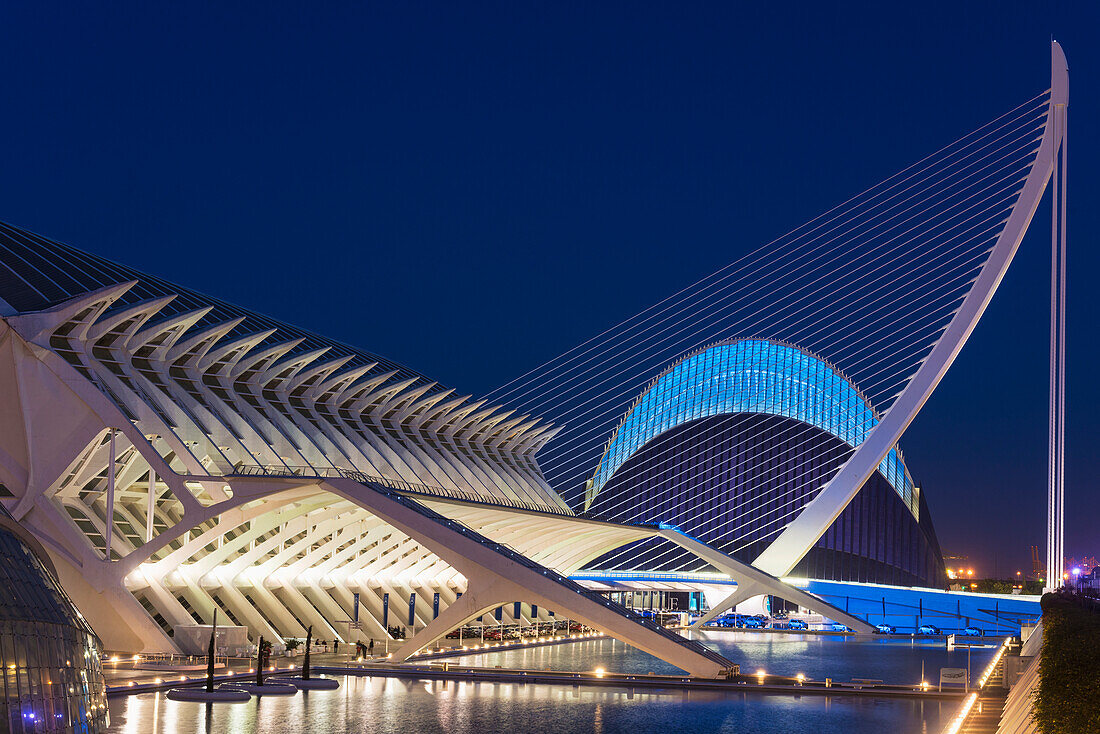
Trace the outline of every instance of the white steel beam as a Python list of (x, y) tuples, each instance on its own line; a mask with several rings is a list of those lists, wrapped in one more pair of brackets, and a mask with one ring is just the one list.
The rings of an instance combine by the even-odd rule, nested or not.
[[(1048, 117), (1039, 150), (1019, 197), (982, 269), (952, 320), (926, 358), (887, 412), (840, 469), (818, 494), (766, 549), (754, 560), (753, 565), (774, 576), (785, 576), (795, 567), (839, 516), (889, 452), (894, 447), (954, 361), (979, 321), (1006, 272), (1025, 234), (1051, 176), (1061, 137), (1050, 113)], [(1052, 42), (1052, 67), (1051, 108), (1068, 104), (1068, 69), (1061, 46)]]

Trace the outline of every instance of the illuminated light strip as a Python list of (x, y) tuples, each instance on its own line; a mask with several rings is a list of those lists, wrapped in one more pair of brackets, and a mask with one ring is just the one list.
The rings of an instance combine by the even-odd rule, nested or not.
[(997, 652), (983, 673), (979, 680), (978, 685), (979, 689), (983, 688), (988, 679), (992, 674), (996, 666), (1007, 649), (1009, 642), (1009, 638), (1006, 638)]
[(964, 703), (956, 716), (943, 731), (943, 734), (957, 734), (973, 707), (978, 697), (978, 693), (970, 693), (967, 697)]
[[(956, 716), (944, 730), (942, 734), (957, 734), (969, 715), (978, 697), (978, 692), (973, 692), (968, 695)], [(1007, 649), (1010, 638), (1006, 638), (991, 661), (987, 666), (978, 682), (978, 689), (981, 690), (992, 674)]]
[(629, 571), (607, 570), (583, 570), (569, 575), (569, 579), (598, 581), (637, 580), (667, 581), (688, 583), (693, 582), (701, 582), (723, 584), (735, 583), (728, 574), (708, 573), (683, 573), (660, 571)]

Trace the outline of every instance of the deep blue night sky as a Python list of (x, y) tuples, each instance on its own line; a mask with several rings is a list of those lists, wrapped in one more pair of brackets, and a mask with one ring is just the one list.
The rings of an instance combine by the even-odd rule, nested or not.
[[(1098, 295), (1090, 280), (1100, 265), (1095, 201), (1100, 197), (1100, 12), (1066, 3), (954, 3), (920, 8), (883, 3), (839, 12), (810, 5), (747, 9), (734, 4), (562, 3), (436, 4), (248, 3), (8, 3), (0, 11), (0, 64), (4, 78), (0, 125), (0, 219), (385, 355), (466, 392), (485, 392), (718, 268), (1038, 93), (1049, 84), (1049, 39), (1063, 42), (1071, 68), (1069, 375), (1066, 553), (1100, 555), (1098, 458), (1092, 417), (1100, 401), (1096, 380)], [(1045, 203), (1009, 274), (968, 346), (902, 442), (910, 468), (926, 492), (945, 553), (967, 553), (982, 574), (1029, 568), (1028, 545), (1045, 543), (1046, 414), (1049, 208)]]

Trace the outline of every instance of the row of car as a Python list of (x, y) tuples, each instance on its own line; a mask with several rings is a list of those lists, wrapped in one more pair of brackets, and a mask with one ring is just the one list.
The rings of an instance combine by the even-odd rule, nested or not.
[(727, 614), (715, 619), (711, 624), (718, 627), (729, 628), (754, 629), (776, 629), (807, 630), (810, 626), (802, 619), (787, 619), (786, 615), (769, 618), (761, 614), (755, 615)]
[(549, 622), (541, 622), (537, 625), (523, 626), (513, 625), (477, 626), (469, 625), (463, 628), (457, 628), (447, 633), (445, 637), (449, 639), (483, 639), (491, 641), (513, 640), (540, 635), (553, 634), (554, 631), (574, 633), (581, 633), (592, 631), (580, 623), (574, 622), (557, 621), (553, 623)]
[[(780, 629), (801, 631), (809, 629), (809, 624), (801, 619), (787, 619), (785, 615), (776, 615), (770, 618), (762, 614), (746, 615), (732, 613), (716, 618), (711, 624), (717, 627), (747, 629)], [(922, 624), (915, 633), (919, 635), (940, 635), (944, 634), (940, 628), (931, 624)], [(984, 637), (984, 630), (975, 626), (968, 626), (963, 631), (957, 632), (957, 636)], [(883, 623), (874, 626), (875, 634), (898, 634), (895, 626)], [(831, 623), (825, 629), (836, 632), (851, 632), (851, 628), (839, 623)]]
[[(940, 628), (931, 624), (925, 624), (918, 627), (916, 634), (923, 635), (940, 635), (944, 634)], [(958, 636), (963, 636), (984, 637), (984, 630), (975, 626), (968, 626), (962, 631), (955, 634)], [(879, 634), (897, 634), (897, 630), (895, 626), (883, 623), (874, 626), (874, 633)]]

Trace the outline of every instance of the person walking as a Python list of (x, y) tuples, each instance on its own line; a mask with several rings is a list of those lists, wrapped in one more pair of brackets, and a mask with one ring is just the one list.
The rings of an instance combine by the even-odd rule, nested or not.
[(374, 654), (375, 641), (373, 637), (369, 641), (369, 656), (373, 658)]
[(333, 642), (333, 654), (336, 655), (338, 654), (339, 644), (338, 639), (334, 639)]

